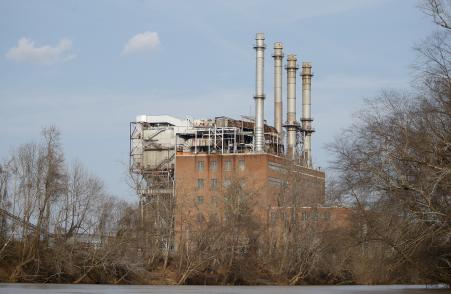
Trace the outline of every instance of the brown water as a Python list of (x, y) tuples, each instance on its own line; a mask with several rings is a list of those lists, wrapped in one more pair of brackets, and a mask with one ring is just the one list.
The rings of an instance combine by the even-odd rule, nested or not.
[(0, 293), (3, 294), (49, 294), (64, 293), (68, 294), (85, 293), (93, 294), (114, 293), (123, 293), (127, 294), (136, 293), (149, 293), (158, 294), (162, 293), (177, 294), (209, 293), (226, 294), (244, 293), (247, 294), (268, 294), (272, 293), (301, 294), (326, 294), (330, 293), (339, 294), (355, 294), (359, 293), (370, 294), (392, 294), (396, 293), (415, 294), (440, 294), (451, 293), (451, 289), (436, 286), (432, 287), (413, 285), (368, 286), (298, 286), (294, 287), (266, 286), (124, 286), (102, 285), (83, 285), (49, 284), (0, 284)]

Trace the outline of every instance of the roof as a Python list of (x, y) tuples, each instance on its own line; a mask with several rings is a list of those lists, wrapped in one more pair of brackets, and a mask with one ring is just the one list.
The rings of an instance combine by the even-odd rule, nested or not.
[(136, 122), (143, 122), (159, 124), (169, 124), (175, 126), (187, 126), (187, 120), (185, 119), (180, 119), (172, 116), (166, 115), (138, 115), (136, 118)]

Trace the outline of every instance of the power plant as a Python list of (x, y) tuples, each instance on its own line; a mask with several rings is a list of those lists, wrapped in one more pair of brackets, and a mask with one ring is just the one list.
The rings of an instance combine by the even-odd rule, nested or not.
[[(254, 117), (246, 116), (236, 119), (225, 116), (208, 119), (181, 119), (166, 115), (138, 115), (135, 122), (130, 122), (130, 170), (135, 177), (135, 184), (140, 197), (142, 218), (147, 220), (148, 225), (159, 227), (172, 226), (178, 234), (195, 229), (195, 226), (207, 222), (210, 215), (221, 218), (221, 207), (225, 201), (221, 196), (235, 181), (250, 189), (257, 191), (254, 210), (262, 222), (269, 222), (274, 213), (289, 205), (278, 199), (277, 191), (287, 186), (289, 173), (297, 173), (299, 182), (303, 187), (297, 196), (298, 205), (308, 207), (324, 205), (325, 195), (325, 173), (313, 166), (311, 142), (313, 132), (311, 112), (311, 93), (312, 67), (309, 62), (303, 62), (300, 76), (302, 80), (302, 117), (297, 117), (297, 107), (296, 84), (298, 67), (296, 54), (287, 54), (285, 67), (287, 74), (286, 121), (282, 116), (282, 94), (283, 76), (282, 65), (284, 57), (282, 42), (275, 42), (273, 55), (274, 63), (274, 127), (265, 123), (265, 95), (264, 91), (265, 37), (263, 33), (257, 33), (254, 47), (256, 55), (255, 112)], [(175, 236), (162, 236), (162, 242), (166, 244)], [(287, 168), (290, 164), (296, 167), (294, 171)], [(165, 212), (161, 210), (169, 207), (176, 207)]]

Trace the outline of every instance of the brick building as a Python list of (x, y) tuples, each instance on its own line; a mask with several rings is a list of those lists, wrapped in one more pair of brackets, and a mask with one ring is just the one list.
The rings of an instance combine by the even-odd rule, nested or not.
[(313, 131), (311, 113), (311, 89), (312, 67), (309, 62), (302, 63), (302, 117), (298, 120), (296, 116), (296, 73), (298, 69), (296, 54), (289, 54), (287, 58), (287, 115), (284, 124), (282, 114), (282, 77), (283, 45), (279, 42), (274, 43), (274, 128), (264, 120), (264, 107), (265, 95), (263, 91), (265, 38), (261, 32), (256, 35), (256, 69), (255, 116), (236, 119), (225, 117), (195, 120), (189, 118), (181, 119), (170, 116), (139, 116), (130, 125), (130, 171), (135, 177), (135, 187), (140, 197), (141, 215), (144, 227), (150, 225), (155, 232), (176, 232), (161, 234), (161, 243), (172, 244), (177, 235), (194, 230), (208, 223), (211, 217), (220, 221), (226, 218), (225, 209), (232, 188), (249, 198), (252, 214), (260, 224), (277, 226), (279, 217), (290, 212), (292, 217), (314, 222), (342, 224), (346, 223), (346, 216), (342, 209), (325, 208), (325, 173), (313, 167), (311, 143)]
[[(265, 153), (261, 154), (250, 153), (246, 154), (193, 154), (180, 152), (176, 157), (175, 173), (176, 191), (176, 202), (180, 212), (176, 219), (176, 231), (182, 231), (190, 228), (192, 229), (208, 220), (211, 216), (223, 218), (224, 203), (227, 199), (227, 189), (236, 184), (245, 193), (252, 196), (250, 201), (254, 215), (261, 223), (269, 224), (272, 211), (289, 204), (284, 202), (284, 192), (289, 184), (287, 174), (286, 159), (280, 156)], [(324, 200), (325, 175), (322, 171), (296, 166), (296, 178), (304, 188), (299, 194), (299, 201), (296, 205), (300, 206), (313, 205), (322, 205)], [(184, 220), (181, 218), (183, 209)]]

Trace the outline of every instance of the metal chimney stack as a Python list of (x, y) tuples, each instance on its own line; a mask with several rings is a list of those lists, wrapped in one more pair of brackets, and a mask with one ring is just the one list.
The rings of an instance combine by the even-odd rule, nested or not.
[(290, 53), (287, 58), (287, 63), (286, 67), (287, 73), (287, 120), (285, 126), (287, 130), (287, 156), (292, 159), (296, 158), (295, 157), (296, 139), (296, 130), (298, 126), (296, 120), (296, 71), (298, 70), (297, 59), (296, 55)]
[(283, 53), (283, 44), (280, 42), (275, 42), (274, 45), (274, 52), (273, 56), (274, 60), (274, 126), (278, 133), (280, 138), (282, 132), (282, 62), (284, 54)]
[(264, 33), (256, 33), (256, 43), (254, 47), (256, 50), (256, 92), (254, 97), (255, 101), (255, 128), (254, 132), (255, 138), (255, 152), (264, 152), (264, 101), (265, 97), (264, 92), (264, 52), (265, 48), (264, 39), (265, 41)]
[(301, 74), (302, 80), (302, 120), (301, 118), (302, 125), (302, 129), (304, 133), (304, 157), (305, 163), (308, 167), (312, 167), (311, 144), (311, 136), (314, 131), (312, 128), (311, 106), (311, 88), (312, 68), (311, 63), (305, 61), (302, 65), (302, 70)]

